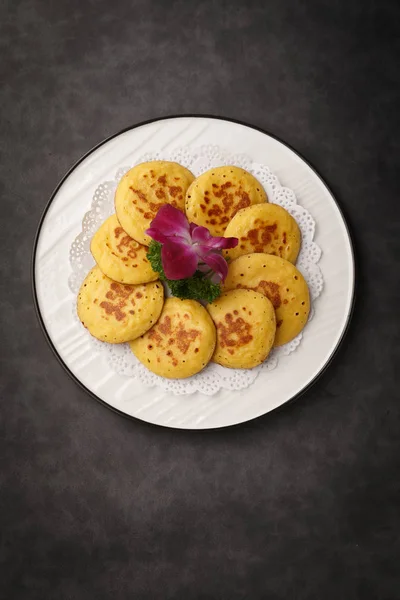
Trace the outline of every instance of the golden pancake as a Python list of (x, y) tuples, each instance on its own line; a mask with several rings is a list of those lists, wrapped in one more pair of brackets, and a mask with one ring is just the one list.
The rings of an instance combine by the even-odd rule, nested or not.
[(123, 176), (118, 185), (115, 196), (115, 207), (118, 221), (127, 234), (143, 245), (149, 245), (151, 239), (145, 233), (161, 206), (169, 204), (183, 211), (185, 203), (185, 194), (194, 177), (189, 170), (175, 162), (161, 161), (152, 161), (139, 164), (130, 170)]
[(224, 290), (241, 289), (249, 289), (263, 294), (270, 299), (275, 309), (277, 330), (274, 345), (279, 346), (287, 343), (299, 334), (307, 322), (310, 309), (310, 298), (308, 288), (303, 276), (293, 264), (279, 257), (262, 253), (256, 253), (238, 257), (229, 266), (228, 275), (224, 284)]
[(114, 214), (103, 223), (92, 238), (90, 249), (95, 260), (103, 273), (110, 278), (117, 282), (128, 284), (139, 284), (154, 281), (158, 279), (158, 274), (154, 272), (146, 256), (148, 248), (132, 239), (122, 228), (119, 223), (115, 214)]
[(225, 256), (233, 260), (242, 255), (254, 253), (263, 253), (275, 255), (295, 263), (300, 249), (301, 235), (299, 228), (295, 220), (285, 209), (278, 205), (270, 203), (265, 203), (247, 207), (239, 211), (229, 223), (224, 233), (225, 237), (236, 237), (240, 241), (235, 248), (224, 251)]
[(187, 192), (186, 197), (185, 210), (189, 221), (208, 228), (213, 236), (222, 236), (229, 222), (239, 210), (252, 205), (267, 202), (267, 196), (261, 184), (248, 172), (240, 168), (232, 166), (222, 166), (210, 170), (202, 174), (192, 183)]
[(271, 302), (262, 294), (248, 290), (234, 290), (225, 293), (207, 307), (217, 329), (217, 342), (215, 352), (213, 356), (213, 361), (223, 366), (231, 368), (251, 368), (257, 366), (265, 360), (273, 345), (276, 330), (275, 313)]
[(128, 285), (115, 282), (102, 273), (99, 267), (95, 266), (88, 274), (79, 291), (77, 303), (77, 312), (80, 320), (93, 336), (102, 341), (113, 343), (120, 343), (132, 340), (146, 332), (158, 319), (163, 306), (164, 290), (160, 282), (135, 285)]
[(151, 371), (162, 377), (171, 378), (187, 378), (202, 370), (210, 360), (214, 351), (216, 340), (216, 333), (214, 325), (205, 308), (199, 303), (193, 300), (181, 300), (177, 298), (168, 298), (165, 302), (163, 310), (157, 323), (144, 335), (130, 343), (131, 350), (140, 361)]

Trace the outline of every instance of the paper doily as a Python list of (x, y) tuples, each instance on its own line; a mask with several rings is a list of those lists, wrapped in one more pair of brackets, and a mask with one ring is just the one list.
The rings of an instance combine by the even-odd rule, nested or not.
[[(90, 251), (90, 240), (103, 221), (114, 212), (114, 194), (120, 178), (133, 166), (142, 162), (153, 160), (169, 160), (177, 162), (188, 168), (196, 176), (212, 168), (224, 165), (232, 165), (244, 168), (255, 176), (263, 185), (267, 193), (269, 201), (284, 207), (297, 221), (302, 235), (302, 245), (296, 265), (305, 278), (309, 287), (311, 299), (310, 320), (313, 316), (315, 299), (321, 294), (323, 287), (323, 277), (318, 264), (321, 254), (319, 246), (313, 241), (315, 230), (315, 222), (309, 212), (298, 204), (293, 191), (280, 185), (278, 179), (266, 166), (252, 161), (250, 157), (240, 154), (234, 155), (217, 146), (206, 146), (195, 149), (180, 148), (170, 152), (147, 153), (132, 164), (118, 169), (114, 180), (101, 183), (95, 190), (90, 211), (86, 213), (83, 219), (81, 232), (72, 243), (70, 250), (70, 263), (73, 271), (69, 278), (69, 288), (76, 295), (87, 273), (95, 264)], [(187, 379), (165, 379), (154, 374), (141, 364), (131, 352), (128, 344), (109, 344), (96, 340), (82, 327), (97, 352), (105, 359), (110, 369), (128, 377), (134, 377), (147, 386), (156, 386), (178, 395), (189, 394), (198, 391), (207, 395), (212, 395), (221, 389), (236, 390), (243, 389), (252, 384), (262, 371), (274, 370), (281, 358), (288, 355), (298, 347), (305, 330), (289, 343), (272, 351), (264, 363), (254, 369), (228, 369), (211, 363), (201, 372)], [(73, 306), (73, 314), (78, 322), (75, 300)]]

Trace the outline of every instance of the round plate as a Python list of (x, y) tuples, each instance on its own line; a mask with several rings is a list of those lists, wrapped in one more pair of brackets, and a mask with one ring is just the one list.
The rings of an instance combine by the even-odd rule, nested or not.
[[(51, 347), (70, 375), (97, 399), (125, 415), (163, 426), (187, 429), (217, 428), (241, 423), (265, 414), (297, 396), (313, 383), (330, 362), (347, 329), (354, 301), (354, 257), (348, 229), (334, 197), (320, 177), (298, 154), (281, 141), (255, 128), (236, 122), (212, 117), (186, 116), (155, 120), (137, 125), (108, 139), (92, 150), (71, 169), (52, 195), (40, 223), (33, 254), (33, 290), (38, 316)], [(199, 146), (205, 144), (218, 144), (234, 154), (239, 152), (249, 155), (253, 160), (267, 165), (278, 177), (281, 184), (294, 190), (299, 203), (310, 211), (316, 223), (315, 241), (323, 251), (319, 264), (323, 274), (325, 287), (317, 303), (314, 318), (307, 326), (301, 345), (274, 369), (257, 378), (254, 384), (244, 391), (235, 392), (223, 390), (211, 397), (197, 393), (187, 396), (175, 396), (157, 388), (146, 388), (136, 380), (105, 370), (104, 362), (95, 354), (84, 330), (74, 318), (72, 309), (74, 298), (68, 287), (70, 244), (81, 230), (83, 216), (90, 207), (94, 190), (101, 182), (112, 180), (119, 167), (130, 163), (145, 153), (185, 146)]]

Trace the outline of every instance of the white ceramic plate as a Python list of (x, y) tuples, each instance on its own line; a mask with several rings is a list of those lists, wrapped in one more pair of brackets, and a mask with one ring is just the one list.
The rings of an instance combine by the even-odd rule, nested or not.
[[(347, 329), (354, 301), (354, 256), (347, 226), (332, 194), (317, 173), (295, 152), (282, 142), (259, 130), (237, 122), (209, 117), (173, 117), (139, 124), (101, 143), (78, 162), (65, 177), (53, 194), (40, 223), (33, 255), (33, 289), (38, 315), (49, 343), (61, 362), (74, 379), (99, 400), (125, 415), (163, 426), (187, 429), (205, 429), (234, 425), (263, 415), (297, 396), (313, 383), (330, 362)], [(234, 154), (239, 152), (250, 156), (253, 160), (267, 165), (278, 177), (281, 184), (294, 190), (299, 204), (308, 209), (317, 223), (315, 240), (322, 250), (322, 257), (319, 263), (324, 277), (324, 290), (318, 301), (315, 317), (308, 323), (304, 337), (298, 349), (279, 363), (277, 368), (259, 376), (250, 388), (236, 392), (222, 390), (212, 397), (197, 393), (187, 396), (175, 396), (157, 388), (147, 388), (135, 380), (104, 369), (104, 362), (95, 354), (84, 330), (73, 318), (72, 310), (73, 296), (68, 287), (70, 244), (81, 230), (83, 216), (90, 208), (93, 192), (102, 181), (112, 180), (119, 166), (131, 163), (146, 152), (169, 149), (181, 146), (199, 146), (204, 144), (218, 144)]]

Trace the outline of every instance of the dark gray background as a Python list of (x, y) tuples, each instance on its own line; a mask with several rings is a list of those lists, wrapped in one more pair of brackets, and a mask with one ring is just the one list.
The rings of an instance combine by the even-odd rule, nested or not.
[[(399, 44), (395, 38), (400, 12), (399, 2), (314, 0), (254, 2), (179, 2), (83, 0), (0, 1), (1, 78), (1, 247), (2, 385), (0, 472), (1, 599), (144, 599), (392, 600), (400, 598), (399, 553), (400, 495), (399, 386), (398, 192), (395, 179), (399, 164)], [(107, 136), (141, 120), (177, 113), (207, 113), (242, 119), (280, 136), (308, 158), (332, 187), (352, 226), (359, 263), (358, 303), (349, 335), (333, 365), (306, 395), (281, 410), (246, 425), (228, 430), (194, 433), (162, 429), (120, 417), (92, 399), (71, 380), (50, 351), (38, 324), (32, 303), (30, 259), (36, 227), (54, 186), (77, 159)]]

